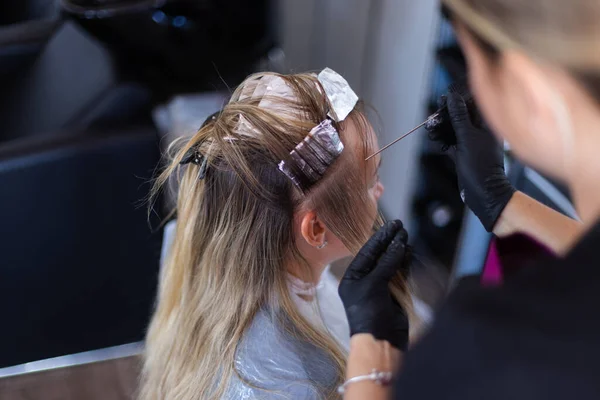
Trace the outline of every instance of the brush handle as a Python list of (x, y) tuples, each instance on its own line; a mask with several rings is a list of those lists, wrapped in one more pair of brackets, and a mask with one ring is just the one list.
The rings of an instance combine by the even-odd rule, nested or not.
[[(425, 128), (429, 133), (428, 135), (431, 140), (442, 144), (442, 150), (445, 151), (450, 147), (456, 145), (456, 136), (451, 123), (446, 102), (446, 96), (442, 95), (438, 101), (438, 110), (428, 118)], [(466, 80), (462, 80), (449, 86), (448, 91), (459, 93), (466, 103), (472, 120), (477, 124), (481, 118), (478, 111), (473, 97), (468, 88)]]

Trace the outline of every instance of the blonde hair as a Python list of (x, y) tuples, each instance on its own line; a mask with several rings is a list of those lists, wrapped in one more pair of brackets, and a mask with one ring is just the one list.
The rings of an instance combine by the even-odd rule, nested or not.
[(600, 2), (595, 0), (442, 0), (477, 37), (501, 51), (511, 49), (519, 49), (536, 58), (564, 68), (572, 73), (595, 98), (600, 101), (600, 26)]
[[(351, 251), (356, 252), (372, 233), (372, 217), (365, 169), (357, 159), (364, 160), (372, 145), (364, 114), (358, 109), (353, 110), (344, 123), (336, 124), (343, 142), (348, 145), (346, 124), (353, 123), (361, 136), (359, 146), (348, 146), (327, 171), (325, 177), (306, 193), (300, 193), (276, 167), (315, 125), (326, 119), (330, 106), (314, 74), (280, 75), (294, 91), (296, 100), (276, 98), (272, 101), (285, 102), (286, 110), (293, 110), (294, 118), (259, 107), (259, 99), (250, 98), (238, 101), (243, 83), (216, 118), (203, 126), (182, 149), (177, 152), (156, 182), (154, 196), (172, 175), (179, 178), (176, 212), (178, 221), (173, 246), (161, 277), (157, 306), (148, 331), (139, 399), (170, 399), (221, 398), (233, 373), (236, 348), (257, 313), (263, 306), (276, 303), (282, 317), (292, 325), (291, 335), (324, 351), (337, 371), (337, 382), (332, 382), (331, 389), (344, 380), (345, 356), (331, 336), (310, 324), (296, 309), (288, 291), (286, 265), (290, 259), (303, 263), (292, 236), (294, 212), (303, 204), (313, 209), (326, 225)], [(197, 147), (209, 162), (204, 179), (198, 179), (199, 167), (192, 164), (180, 170), (179, 163), (191, 147)], [(410, 309), (410, 302), (403, 275), (394, 280), (394, 291), (400, 301)], [(238, 132), (241, 117), (257, 131), (256, 135), (242, 136)], [(326, 397), (338, 397), (331, 390)]]

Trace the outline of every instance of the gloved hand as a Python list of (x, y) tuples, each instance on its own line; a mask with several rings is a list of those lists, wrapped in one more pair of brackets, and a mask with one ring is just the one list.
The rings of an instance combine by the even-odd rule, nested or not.
[(487, 231), (491, 232), (497, 220), (514, 193), (515, 189), (507, 179), (504, 167), (502, 146), (484, 126), (475, 107), (468, 108), (464, 96), (465, 91), (455, 87), (451, 87), (448, 93), (446, 101), (452, 127), (456, 137), (456, 145), (450, 147), (449, 154), (455, 162), (461, 198), (480, 220)]
[(389, 288), (389, 282), (399, 269), (408, 268), (406, 260), (408, 234), (404, 229), (401, 221), (395, 220), (387, 223), (366, 243), (351, 263), (340, 283), (339, 293), (345, 308), (350, 327), (350, 334), (367, 333), (372, 334), (376, 339), (388, 341), (391, 345), (402, 350), (406, 349), (408, 341), (409, 322), (405, 312), (392, 295)]

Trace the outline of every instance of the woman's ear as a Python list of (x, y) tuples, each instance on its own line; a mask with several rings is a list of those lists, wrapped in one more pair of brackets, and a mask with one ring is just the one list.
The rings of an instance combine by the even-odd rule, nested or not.
[(302, 217), (300, 226), (301, 228), (301, 235), (310, 246), (316, 247), (323, 246), (326, 242), (326, 228), (324, 224), (320, 220), (317, 216), (316, 212), (312, 211), (309, 211)]

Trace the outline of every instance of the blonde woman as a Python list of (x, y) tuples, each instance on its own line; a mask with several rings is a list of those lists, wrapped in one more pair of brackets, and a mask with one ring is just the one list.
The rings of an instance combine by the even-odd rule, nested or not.
[[(173, 174), (179, 178), (176, 235), (161, 277), (157, 307), (148, 331), (140, 399), (317, 399), (338, 397), (336, 389), (343, 380), (349, 336), (343, 308), (335, 289), (328, 291), (327, 307), (319, 306), (317, 284), (326, 266), (357, 251), (370, 235), (378, 219), (377, 202), (383, 191), (378, 175), (379, 158), (364, 161), (377, 147), (377, 140), (356, 96), (341, 76), (328, 69), (318, 74), (281, 75), (266, 73), (251, 76), (237, 88), (228, 104), (204, 125), (174, 157), (157, 182), (157, 191)], [(405, 286), (404, 271), (399, 271), (393, 282), (394, 293), (408, 311), (413, 306)]]
[[(393, 315), (379, 310), (392, 310), (389, 297), (374, 304), (375, 296), (365, 296), (359, 304), (353, 301), (354, 293), (382, 293), (387, 287), (363, 278), (343, 281), (340, 292), (349, 312), (350, 326), (361, 324), (368, 327), (352, 337), (345, 399), (354, 399), (592, 399), (600, 399), (600, 320), (597, 313), (600, 300), (600, 155), (600, 2), (592, 0), (443, 0), (449, 9), (468, 65), (470, 85), (481, 112), (497, 137), (508, 141), (514, 154), (528, 164), (567, 184), (582, 222), (581, 228), (568, 221), (561, 222), (533, 202), (514, 191), (504, 175), (501, 156), (487, 130), (471, 118), (463, 95), (451, 91), (448, 96), (448, 108), (457, 140), (456, 163), (468, 204), (490, 230), (502, 227), (510, 229), (529, 224), (523, 232), (532, 236), (547, 224), (562, 226), (570, 241), (552, 233), (546, 241), (559, 256), (539, 259), (532, 265), (509, 265), (517, 271), (507, 277), (502, 287), (488, 288), (466, 281), (460, 282), (440, 312), (430, 331), (415, 348), (402, 356), (402, 350), (391, 348), (389, 339), (375, 336), (369, 329), (384, 321), (373, 321), (373, 316), (384, 314), (386, 321), (402, 321), (403, 313), (397, 308)], [(388, 381), (373, 379), (372, 369), (396, 375), (395, 396)], [(384, 263), (374, 261), (360, 267), (366, 277), (386, 267)], [(373, 238), (381, 249), (373, 258), (391, 252), (387, 244), (393, 236)], [(523, 206), (531, 212), (514, 220)]]

